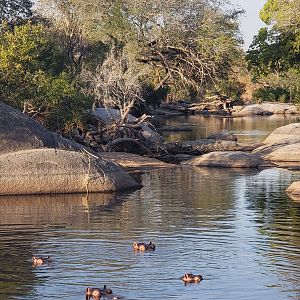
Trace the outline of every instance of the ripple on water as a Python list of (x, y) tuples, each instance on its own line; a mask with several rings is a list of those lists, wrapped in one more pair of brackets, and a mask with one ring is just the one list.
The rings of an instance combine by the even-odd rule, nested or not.
[[(84, 287), (108, 284), (116, 294), (130, 299), (296, 299), (299, 295), (300, 271), (300, 205), (290, 201), (282, 191), (293, 178), (300, 178), (300, 174), (279, 170), (252, 171), (179, 168), (175, 170), (161, 170), (142, 175), (143, 190), (115, 195), (93, 195), (89, 198), (79, 195), (1, 199), (0, 211), (1, 215), (0, 226), (0, 299), (40, 299), (44, 297), (51, 299), (84, 299)], [(155, 242), (157, 247), (155, 252), (135, 253), (132, 249), (132, 241)], [(31, 254), (51, 255), (54, 259), (52, 264), (35, 268), (31, 266)], [(203, 274), (204, 280), (199, 284), (186, 285), (178, 278), (188, 271)], [(19, 286), (12, 293), (11, 289), (17, 282)]]

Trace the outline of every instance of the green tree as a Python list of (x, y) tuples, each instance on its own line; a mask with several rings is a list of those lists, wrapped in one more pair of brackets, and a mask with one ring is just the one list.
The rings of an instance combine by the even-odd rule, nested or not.
[(80, 92), (79, 88), (76, 83), (76, 78), (64, 66), (64, 57), (55, 46), (47, 33), (46, 28), (42, 25), (27, 23), (27, 24), (16, 26), (11, 30), (8, 26), (2, 33), (0, 41), (0, 98), (5, 102), (28, 113), (29, 115), (38, 119), (53, 130), (63, 129), (67, 123), (73, 120), (78, 120), (83, 110), (88, 104), (87, 99)]
[(254, 95), (261, 100), (300, 101), (300, 92), (299, 88), (300, 74), (299, 61), (300, 63), (300, 30), (299, 32), (300, 21), (298, 14), (300, 7), (300, 2), (297, 0), (268, 0), (264, 6), (260, 13), (260, 18), (269, 26), (266, 28), (262, 28), (254, 39), (247, 53), (247, 59), (254, 76), (254, 80), (263, 84)]
[(300, 8), (300, 4), (299, 0), (268, 0), (265, 4), (259, 15), (262, 21), (269, 25), (275, 25), (276, 28), (282, 31), (286, 31), (291, 32), (299, 31), (300, 21), (299, 14)]
[(252, 69), (256, 76), (265, 76), (273, 72), (280, 72), (285, 71), (297, 64), (299, 60), (299, 54), (295, 50), (294, 46), (295, 40), (295, 35), (290, 33), (286, 32), (280, 34), (275, 30), (269, 30), (266, 28), (262, 28), (259, 32), (254, 38), (252, 43), (249, 48), (247, 55), (248, 61)]
[[(216, 1), (197, 0), (190, 2), (175, 0), (164, 2), (155, 0), (135, 2), (129, 0), (125, 1), (117, 1), (112, 11), (108, 15), (108, 21), (113, 20), (113, 24), (123, 24), (117, 30), (108, 26), (108, 29), (112, 29), (109, 34), (119, 40), (123, 35), (127, 38), (122, 40), (130, 53), (136, 53), (135, 59), (139, 62), (146, 65), (152, 73), (152, 79), (154, 91), (158, 90), (164, 85), (170, 85), (171, 89), (177, 94), (184, 90), (201, 94), (218, 80), (227, 76), (234, 60), (238, 53), (241, 40), (239, 34), (238, 21), (239, 11), (228, 11)], [(136, 47), (136, 51), (132, 51)]]
[(51, 28), (47, 28), (52, 32), (53, 37), (56, 41), (56, 45), (60, 47), (65, 56), (65, 62), (74, 74), (79, 74), (81, 71), (83, 66), (88, 67), (102, 63), (108, 50), (104, 37), (101, 33), (100, 24), (103, 17), (104, 5), (100, 0), (93, 1), (89, 0), (39, 0), (37, 3), (37, 11), (51, 23)]
[[(191, 94), (203, 93), (220, 79), (226, 78), (236, 57), (240, 55), (239, 50), (241, 42), (238, 24), (239, 11), (225, 9), (225, 1), (196, 0), (191, 2), (175, 0), (166, 2), (155, 0), (143, 0), (139, 1), (127, 0), (101, 0), (92, 1), (74, 0), (42, 0), (43, 5), (49, 8), (49, 1), (53, 6), (56, 13), (50, 16), (55, 18), (59, 24), (65, 24), (64, 28), (71, 28), (65, 36), (75, 37), (79, 34), (80, 40), (85, 46), (74, 57), (82, 59), (81, 67), (88, 67), (85, 61), (89, 44), (93, 41), (100, 41), (105, 45), (112, 45), (116, 48), (122, 48), (122, 53), (126, 55), (130, 65), (138, 69), (147, 69), (147, 75), (142, 77), (146, 86), (152, 86), (152, 93), (157, 91), (163, 87), (170, 86), (170, 90), (177, 94), (185, 91)], [(98, 64), (102, 63), (108, 47), (103, 47), (102, 58), (98, 60)], [(49, 12), (48, 8), (43, 10)]]

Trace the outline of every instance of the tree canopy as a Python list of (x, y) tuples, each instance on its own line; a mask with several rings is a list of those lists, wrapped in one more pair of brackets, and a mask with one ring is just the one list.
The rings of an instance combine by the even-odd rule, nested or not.
[[(0, 0), (1, 35), (0, 44), (0, 97), (6, 102), (25, 111), (32, 116), (41, 119), (51, 128), (60, 129), (71, 123), (78, 122), (80, 113), (93, 102), (104, 103), (98, 95), (111, 95), (117, 90), (125, 94), (130, 104), (132, 95), (124, 90), (129, 87), (136, 94), (138, 90), (138, 99), (143, 98), (150, 102), (167, 95), (169, 99), (187, 98), (201, 99), (212, 89), (219, 89), (224, 85), (224, 81), (231, 77), (242, 53), (238, 19), (242, 12), (228, 6), (226, 0), (199, 0), (189, 1), (171, 0), (166, 2), (157, 0), (35, 0), (36, 15), (32, 10), (33, 0)], [(120, 85), (106, 85), (112, 89), (107, 91), (98, 82), (118, 82), (110, 77), (114, 74), (124, 83)], [(120, 68), (123, 73), (119, 74), (108, 71)], [(112, 48), (116, 58), (111, 58)], [(126, 61), (125, 65), (119, 64)]]
[(300, 23), (299, 13), (300, 9), (300, 2), (297, 0), (268, 0), (265, 4), (261, 11), (259, 15), (262, 21), (269, 25), (273, 24), (279, 29), (285, 31), (298, 31)]
[(249, 66), (253, 73), (256, 81), (260, 82), (262, 86), (258, 91), (257, 96), (262, 100), (300, 101), (300, 70), (299, 66), (300, 58), (300, 30), (299, 32), (300, 18), (298, 17), (300, 6), (299, 0), (268, 0), (260, 12), (261, 19), (265, 22), (268, 27), (262, 28), (254, 38), (252, 43), (247, 53), (247, 58)]
[[(137, 69), (147, 67), (149, 71), (149, 83), (156, 90), (165, 84), (182, 89), (190, 88), (196, 91), (204, 92), (208, 85), (214, 84), (221, 78), (226, 77), (240, 49), (241, 39), (239, 34), (238, 19), (240, 11), (232, 10), (226, 10), (220, 1), (196, 0), (192, 2), (175, 0), (164, 2), (156, 0), (142, 1), (125, 0), (113, 1), (89, 1), (75, 0), (71, 1), (51, 0), (52, 8), (60, 13), (54, 16), (59, 24), (64, 24), (68, 36), (73, 39), (81, 40), (81, 45), (76, 49), (81, 49), (77, 57), (83, 58), (84, 54), (83, 44), (98, 41), (120, 47)], [(49, 5), (49, 0), (42, 3)]]
[(220, 79), (227, 76), (229, 70), (239, 50), (240, 40), (237, 18), (240, 12), (223, 10), (221, 6), (215, 1), (198, 0), (191, 2), (174, 0), (166, 2), (154, 0), (136, 2), (128, 0), (123, 2), (119, 2), (108, 20), (108, 24), (115, 23), (123, 23), (117, 32), (114, 28), (109, 34), (113, 35), (118, 32), (115, 38), (126, 35), (126, 40), (120, 40), (131, 49), (136, 47), (135, 59), (139, 62), (148, 66), (152, 72), (154, 89), (160, 88), (163, 84), (167, 83), (177, 90), (188, 88), (198, 92), (204, 92), (206, 88)]
[(26, 112), (32, 116), (37, 118), (50, 128), (55, 129), (62, 128), (68, 120), (80, 114), (80, 102), (85, 99), (79, 91), (73, 76), (64, 65), (64, 56), (60, 51), (46, 31), (43, 25), (27, 23), (23, 25), (15, 26), (13, 30), (3, 27), (5, 29), (1, 35), (0, 44), (0, 98), (5, 102)]

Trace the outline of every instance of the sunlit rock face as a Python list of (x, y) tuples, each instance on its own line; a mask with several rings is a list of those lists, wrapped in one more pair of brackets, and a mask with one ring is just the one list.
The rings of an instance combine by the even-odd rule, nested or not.
[(300, 181), (296, 181), (292, 183), (286, 190), (286, 191), (290, 197), (294, 200), (300, 201)]
[(196, 166), (215, 167), (240, 168), (254, 168), (258, 166), (263, 163), (259, 156), (251, 153), (246, 153), (239, 151), (219, 151), (217, 152), (212, 152), (195, 158), (184, 163), (185, 164)]
[(1, 185), (0, 195), (35, 194), (74, 193), (101, 192), (111, 192), (131, 188), (138, 188), (139, 184), (114, 163), (100, 159), (85, 153), (70, 151), (50, 149), (36, 149), (13, 152), (9, 154), (0, 155), (0, 187)]
[(264, 145), (254, 150), (254, 152), (261, 155), (265, 160), (270, 162), (278, 166), (285, 167), (300, 167), (300, 123), (291, 123), (291, 124), (277, 128), (267, 137), (263, 143)]
[(0, 102), (0, 195), (36, 194), (71, 193), (102, 192), (110, 192), (130, 188), (139, 187), (138, 183), (115, 164), (111, 162), (101, 159), (82, 151), (84, 147), (73, 141), (65, 139), (47, 130), (40, 124), (19, 111), (12, 108)]
[(286, 145), (278, 148), (268, 154), (264, 157), (266, 160), (270, 161), (279, 165), (291, 167), (298, 166), (300, 166), (300, 143), (293, 143), (295, 144)]
[(233, 109), (232, 115), (237, 116), (259, 115), (263, 115), (282, 114), (297, 114), (300, 112), (299, 111), (295, 105), (287, 103), (263, 103), (261, 104), (255, 104), (246, 106), (242, 108), (238, 107), (237, 110)]
[(280, 127), (276, 129), (267, 137), (263, 143), (266, 144), (288, 144), (300, 142), (300, 123), (292, 123), (285, 126)]

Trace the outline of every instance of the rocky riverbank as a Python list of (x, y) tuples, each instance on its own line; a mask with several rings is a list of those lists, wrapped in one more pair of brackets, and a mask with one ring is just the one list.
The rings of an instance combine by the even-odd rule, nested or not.
[[(135, 138), (116, 139), (107, 145), (98, 143), (99, 152), (92, 151), (97, 147), (89, 148), (90, 144), (82, 145), (50, 132), (39, 124), (22, 113), (0, 102), (0, 182), (2, 195), (56, 193), (111, 192), (131, 188), (138, 188), (139, 184), (124, 171), (138, 170), (143, 171), (155, 168), (167, 168), (176, 166), (171, 163), (180, 163), (184, 166), (242, 168), (251, 168), (280, 167), (296, 170), (300, 170), (300, 123), (293, 123), (276, 129), (259, 145), (241, 145), (233, 134), (223, 132), (214, 134), (205, 140), (165, 143), (160, 135), (143, 121), (135, 127), (137, 118), (133, 118), (127, 127), (137, 129), (143, 140)], [(98, 110), (95, 115), (103, 122), (109, 122), (108, 113)], [(98, 131), (94, 131), (93, 142), (97, 142)], [(151, 144), (151, 148), (147, 148), (147, 144)], [(93, 136), (88, 132), (86, 136)], [(154, 158), (157, 153), (158, 160)], [(144, 153), (138, 153), (143, 149)], [(125, 140), (125, 144), (120, 143)], [(140, 144), (140, 148), (135, 147)]]
[(228, 99), (216, 99), (210, 102), (196, 103), (192, 103), (185, 101), (180, 101), (176, 103), (166, 104), (154, 111), (155, 114), (159, 114), (167, 116), (171, 116), (185, 114), (197, 114), (214, 115), (218, 115), (224, 117), (236, 117), (253, 116), (258, 115), (260, 116), (278, 114), (300, 114), (299, 107), (298, 107), (292, 103), (276, 103), (270, 102), (258, 104), (240, 105), (235, 105), (235, 102)]
[(106, 192), (112, 192), (125, 189), (141, 187), (138, 183), (121, 168), (116, 164), (112, 162), (101, 158), (91, 150), (73, 141), (63, 138), (56, 134), (50, 132), (44, 128), (38, 123), (22, 113), (0, 102), (0, 195), (38, 194), (69, 193)]
[(239, 144), (236, 145), (235, 151), (213, 151), (183, 163), (190, 165), (212, 167), (230, 167), (234, 168), (237, 167), (241, 168), (246, 167), (246, 168), (253, 167), (280, 167), (292, 169), (300, 169), (300, 123), (292, 123), (278, 128), (271, 133), (260, 146), (253, 149), (253, 151), (241, 151), (239, 148)]

